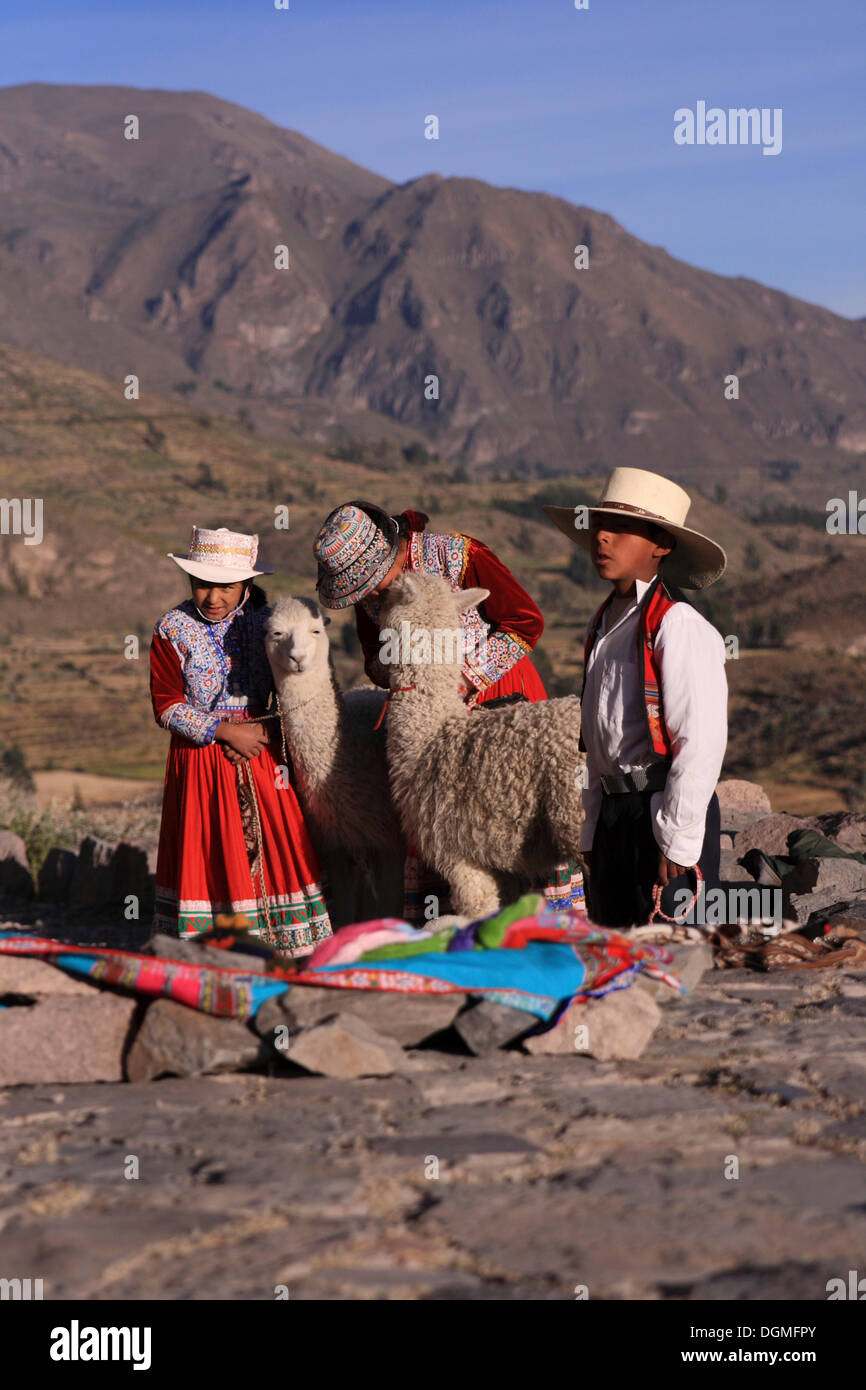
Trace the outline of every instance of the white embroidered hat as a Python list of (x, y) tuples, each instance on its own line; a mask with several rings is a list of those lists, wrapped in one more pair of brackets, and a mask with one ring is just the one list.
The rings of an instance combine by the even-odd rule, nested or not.
[(187, 555), (168, 554), (185, 572), (199, 579), (216, 583), (235, 583), (274, 572), (272, 567), (256, 564), (258, 549), (258, 536), (232, 532), (223, 527), (215, 530), (204, 529), (193, 526)]
[[(715, 582), (725, 571), (727, 564), (726, 552), (716, 542), (684, 525), (691, 503), (689, 495), (677, 484), (661, 475), (642, 469), (619, 467), (611, 471), (597, 505), (588, 509), (589, 520), (605, 515), (618, 516), (629, 515), (638, 520), (654, 523), (669, 533), (676, 541), (675, 547), (659, 564), (659, 573), (676, 587), (702, 589)], [(585, 550), (591, 547), (590, 527), (577, 525), (576, 509), (551, 506), (543, 506), (545, 513), (568, 538)]]

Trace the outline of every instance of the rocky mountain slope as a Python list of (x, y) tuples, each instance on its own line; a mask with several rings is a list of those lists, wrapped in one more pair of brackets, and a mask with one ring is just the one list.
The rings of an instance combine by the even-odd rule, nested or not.
[[(317, 423), (329, 438), (355, 423), (360, 438), (402, 439), (407, 427), (443, 455), (476, 469), (601, 474), (615, 464), (645, 465), (706, 486), (721, 479), (741, 510), (794, 497), (813, 511), (858, 480), (866, 450), (866, 327), (742, 278), (724, 278), (685, 264), (629, 234), (608, 215), (551, 196), (428, 174), (398, 186), (242, 108), (200, 92), (31, 84), (0, 89), (0, 341), (121, 378), (134, 371), (145, 387), (231, 415), (241, 406), (263, 430), (283, 435), (305, 402), (326, 408)], [(725, 400), (724, 377), (739, 376), (740, 399)], [(139, 140), (124, 139), (124, 121), (134, 114), (140, 121)], [(577, 246), (587, 247), (588, 268), (574, 269)], [(425, 382), (438, 376), (439, 399), (426, 399)], [(288, 248), (288, 269), (274, 268), (278, 246)]]

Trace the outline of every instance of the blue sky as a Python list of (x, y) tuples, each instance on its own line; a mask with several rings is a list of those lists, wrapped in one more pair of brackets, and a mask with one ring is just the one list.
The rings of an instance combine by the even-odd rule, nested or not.
[[(686, 261), (725, 274), (743, 274), (850, 316), (866, 316), (866, 0), (592, 0), (582, 12), (569, 0), (291, 0), (287, 12), (265, 0), (0, 0), (0, 85), (36, 81), (205, 90), (250, 108), (398, 182), (435, 170), (520, 188), (543, 190), (609, 213), (632, 233)], [(783, 108), (783, 152), (772, 158), (755, 146), (677, 146), (673, 141), (674, 111), (703, 100), (710, 106)], [(424, 116), (440, 119), (440, 140), (424, 140)]]

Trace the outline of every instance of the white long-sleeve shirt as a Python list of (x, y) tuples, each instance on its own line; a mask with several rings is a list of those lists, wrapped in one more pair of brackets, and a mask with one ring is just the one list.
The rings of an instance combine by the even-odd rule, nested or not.
[[(663, 791), (651, 795), (654, 837), (662, 852), (674, 862), (690, 867), (698, 861), (703, 843), (707, 807), (719, 778), (727, 741), (727, 689), (724, 642), (718, 631), (687, 603), (677, 602), (665, 615), (657, 631), (654, 651), (659, 670), (662, 711), (671, 742), (672, 762)], [(637, 579), (635, 596), (618, 620), (609, 624), (610, 610), (606, 612), (589, 657), (582, 708), (582, 732), (587, 751), (587, 786), (582, 793), (585, 819), (580, 847), (590, 851), (603, 795), (600, 778), (642, 770), (659, 759), (650, 742), (646, 719), (643, 665), (638, 656), (639, 605), (649, 585)]]

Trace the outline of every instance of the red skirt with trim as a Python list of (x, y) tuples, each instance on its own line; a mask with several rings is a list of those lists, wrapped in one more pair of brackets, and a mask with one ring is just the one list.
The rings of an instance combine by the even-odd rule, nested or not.
[[(279, 948), (303, 956), (332, 934), (319, 869), (295, 791), (268, 747), (244, 765), (254, 788), (260, 830), (262, 874), (252, 879), (260, 833), (244, 832), (237, 771), (216, 743), (201, 747), (173, 734), (167, 762), (156, 875), (155, 929), (186, 937), (211, 929), (216, 913), (246, 913), (252, 930)], [(254, 801), (247, 790), (247, 803)]]

